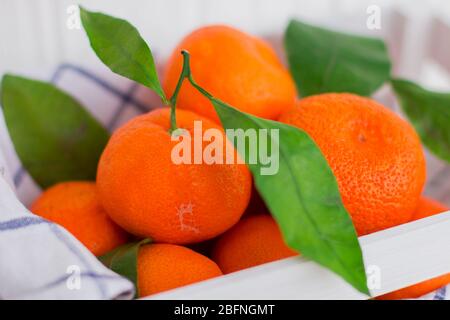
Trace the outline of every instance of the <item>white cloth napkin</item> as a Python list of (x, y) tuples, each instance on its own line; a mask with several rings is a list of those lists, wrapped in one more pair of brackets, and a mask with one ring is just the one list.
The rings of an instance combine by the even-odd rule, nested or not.
[[(119, 276), (102, 265), (82, 244), (63, 228), (30, 213), (19, 201), (4, 176), (0, 175), (0, 299), (131, 299), (135, 293), (132, 283), (126, 279)], [(3, 162), (0, 158), (0, 167), (5, 168)], [(7, 174), (3, 168), (3, 174)]]

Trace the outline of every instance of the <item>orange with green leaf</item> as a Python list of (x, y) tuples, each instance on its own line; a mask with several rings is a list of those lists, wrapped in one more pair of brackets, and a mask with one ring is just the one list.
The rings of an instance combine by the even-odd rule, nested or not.
[[(307, 97), (299, 101), (297, 107), (280, 116), (280, 121), (300, 128), (306, 131), (318, 145), (329, 163), (337, 180), (344, 205), (352, 217), (353, 222), (359, 235), (364, 235), (408, 222), (416, 208), (425, 180), (425, 159), (419, 138), (410, 124), (382, 105), (370, 99), (351, 94), (341, 93), (329, 93)], [(333, 135), (328, 134), (332, 131)]]
[[(171, 159), (172, 150), (178, 142), (171, 140), (170, 127), (170, 108), (161, 108), (132, 119), (113, 134), (105, 149), (99, 162), (97, 177), (97, 184), (101, 201), (111, 218), (128, 232), (141, 237), (147, 237), (157, 242), (180, 244), (196, 243), (210, 239), (222, 233), (238, 222), (249, 202), (252, 182), (250, 174), (245, 164), (194, 164), (176, 164)], [(185, 110), (177, 110), (176, 115), (176, 124), (177, 128), (192, 132), (194, 128), (194, 121), (202, 121), (203, 130), (214, 128), (220, 130), (226, 142), (225, 134), (219, 126), (207, 119)]]
[[(285, 68), (269, 44), (260, 39), (228, 26), (218, 25), (214, 25), (200, 28), (188, 35), (177, 45), (166, 64), (163, 83), (166, 94), (172, 95), (177, 84), (183, 63), (183, 58), (180, 54), (181, 50), (187, 50), (191, 56), (191, 70), (198, 84), (213, 95), (242, 111), (264, 118), (276, 120), (280, 114), (294, 105), (296, 94), (294, 83), (289, 73)], [(211, 102), (189, 83), (184, 83), (178, 97), (178, 108), (187, 109), (219, 122), (219, 118)]]
[(129, 240), (129, 236), (125, 231), (112, 221), (100, 203), (97, 187), (94, 182), (84, 181), (72, 181), (58, 183), (47, 189), (34, 201), (30, 208), (33, 213), (51, 221), (59, 224), (65, 228), (84, 244), (94, 255), (101, 256), (112, 250), (118, 246), (125, 243)]

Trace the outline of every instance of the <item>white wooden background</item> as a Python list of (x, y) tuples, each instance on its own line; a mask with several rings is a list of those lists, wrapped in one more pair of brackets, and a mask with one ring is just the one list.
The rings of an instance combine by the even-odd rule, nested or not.
[[(80, 0), (0, 0), (0, 74), (6, 70), (26, 73), (39, 69), (46, 70), (63, 61), (88, 64), (97, 62), (89, 47), (83, 31), (66, 27), (69, 15), (67, 11), (70, 6), (79, 3), (90, 9), (99, 10), (128, 19), (137, 27), (153, 49), (162, 56), (166, 56), (182, 36), (191, 30), (201, 25), (215, 23), (227, 23), (259, 35), (273, 39), (281, 35), (289, 19), (294, 17), (339, 29), (385, 37), (391, 44), (398, 60), (400, 48), (405, 50), (401, 53), (399, 71), (417, 76), (417, 69), (421, 64), (413, 63), (428, 47), (425, 43), (433, 33), (430, 29), (435, 27), (431, 20), (436, 18), (448, 23), (450, 19), (450, 0), (425, 1), (397, 0), (204, 0)], [(382, 13), (382, 29), (371, 31), (366, 27), (367, 8), (371, 5), (379, 5)]]

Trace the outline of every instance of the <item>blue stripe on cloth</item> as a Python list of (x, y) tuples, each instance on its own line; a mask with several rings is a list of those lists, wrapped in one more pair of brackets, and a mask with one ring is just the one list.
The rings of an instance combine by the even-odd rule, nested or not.
[(53, 78), (56, 82), (59, 78), (61, 73), (66, 70), (70, 70), (82, 75), (91, 80), (108, 91), (114, 94), (123, 100), (129, 99), (129, 103), (142, 112), (146, 112), (151, 109), (151, 106), (146, 105), (135, 99), (131, 96), (128, 97), (128, 94), (123, 92), (99, 77), (83, 68), (68, 63), (64, 63), (59, 66), (55, 72)]
[[(57, 225), (53, 224), (49, 224), (50, 228), (52, 232), (60, 241), (64, 243), (69, 250), (74, 254), (83, 265), (86, 269), (91, 269), (91, 266), (87, 259), (84, 256), (72, 242), (72, 240), (65, 235), (59, 228)], [(107, 298), (106, 297), (106, 292), (105, 287), (102, 281), (98, 281), (97, 282), (95, 278), (93, 278), (96, 285), (103, 299)]]
[[(26, 217), (18, 218), (3, 222), (0, 223), (0, 232), (3, 231), (15, 230), (23, 228), (34, 225), (42, 224), (44, 223), (48, 224), (51, 231), (60, 241), (64, 243), (69, 250), (74, 254), (83, 265), (86, 269), (91, 269), (91, 266), (87, 260), (84, 256), (65, 234), (60, 230), (58, 225), (52, 223), (44, 219), (37, 217), (29, 216), (31, 217)], [(102, 298), (106, 298), (106, 292), (104, 284), (100, 281), (95, 281), (96, 284), (102, 296)], [(95, 279), (95, 276), (90, 278)], [(88, 271), (87, 274), (91, 274)]]
[(446, 286), (445, 286), (441, 288), (436, 291), (434, 296), (433, 299), (434, 300), (445, 300), (446, 298)]
[(137, 83), (133, 83), (130, 87), (127, 93), (123, 98), (121, 102), (111, 118), (107, 126), (107, 129), (111, 131), (117, 123), (120, 117), (120, 116), (132, 98), (132, 96), (137, 89), (138, 87)]
[(23, 179), (25, 175), (26, 172), (24, 168), (21, 166), (16, 172), (14, 175), (13, 180), (15, 186), (18, 187)]
[(18, 218), (3, 222), (0, 222), (0, 231), (6, 231), (19, 229), (27, 227), (33, 225), (45, 223), (49, 223), (50, 222), (46, 220), (38, 217), (29, 216), (31, 217), (26, 217)]

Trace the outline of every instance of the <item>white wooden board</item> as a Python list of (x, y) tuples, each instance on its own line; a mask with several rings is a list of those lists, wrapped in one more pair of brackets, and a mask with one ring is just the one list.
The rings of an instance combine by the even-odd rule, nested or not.
[[(148, 299), (278, 299), (367, 299), (367, 296), (358, 292), (336, 275), (313, 262), (300, 257), (294, 257), (270, 263), (181, 288), (148, 297)], [(448, 252), (450, 245), (450, 211), (441, 214), (362, 237), (360, 239), (366, 266), (372, 271), (370, 277), (376, 277), (379, 270), (379, 287), (370, 289), (373, 297), (428, 279), (450, 272), (450, 256)]]

